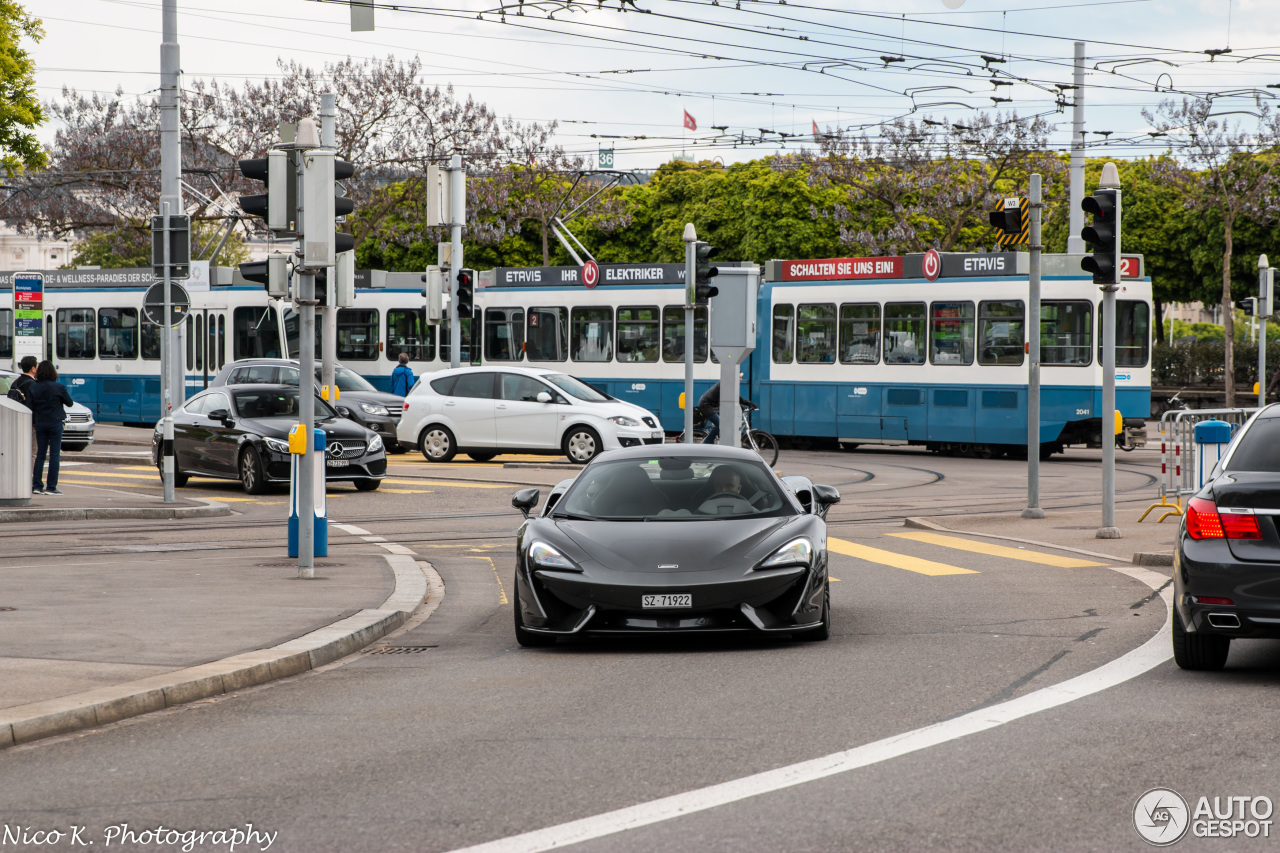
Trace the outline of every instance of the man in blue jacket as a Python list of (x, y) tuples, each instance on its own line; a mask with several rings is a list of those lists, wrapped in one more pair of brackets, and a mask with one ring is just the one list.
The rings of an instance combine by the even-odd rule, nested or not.
[(390, 384), (390, 392), (403, 397), (407, 396), (415, 381), (414, 374), (408, 365), (409, 357), (407, 353), (401, 352), (398, 358), (399, 364), (392, 372)]

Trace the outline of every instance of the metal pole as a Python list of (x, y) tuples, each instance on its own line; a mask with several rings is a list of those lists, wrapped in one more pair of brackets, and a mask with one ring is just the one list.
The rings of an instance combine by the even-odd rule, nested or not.
[[(336, 322), (337, 308), (335, 304), (336, 284), (336, 268), (328, 268), (329, 293), (328, 304), (321, 308), (320, 319), (322, 344), (321, 349), (321, 385), (330, 388), (329, 403), (335, 403), (336, 381)], [(336, 150), (336, 94), (324, 93), (321, 97), (321, 144), (324, 149)]]
[[(306, 451), (299, 459), (298, 495), (297, 506), (299, 520), (298, 553), (299, 578), (306, 579), (314, 578), (315, 481), (314, 428), (315, 294), (315, 275), (303, 272), (299, 277), (301, 325), (299, 347), (299, 407), (300, 421), (306, 440)], [(326, 484), (320, 483), (318, 488), (324, 488)]]
[(1073, 105), (1072, 112), (1073, 133), (1070, 160), (1069, 207), (1069, 229), (1067, 245), (1067, 253), (1082, 254), (1086, 250), (1084, 241), (1080, 234), (1084, 226), (1084, 213), (1081, 205), (1084, 195), (1085, 174), (1084, 89), (1085, 42), (1076, 41), (1074, 49)]
[(163, 500), (165, 504), (176, 502), (175, 493), (173, 444), (174, 436), (172, 409), (171, 367), (175, 358), (180, 360), (182, 354), (173, 352), (173, 342), (171, 290), (170, 202), (161, 202), (164, 310), (161, 328), (161, 357), (162, 432), (162, 464)]
[(456, 153), (451, 156), (449, 170), (451, 207), (450, 214), (451, 242), (450, 249), (450, 265), (451, 289), (454, 295), (451, 300), (450, 317), (450, 366), (455, 369), (461, 365), (461, 318), (458, 311), (457, 288), (457, 274), (464, 268), (462, 240), (462, 232), (465, 215), (465, 175), (463, 171), (461, 154)]
[(1040, 174), (1031, 174), (1030, 179), (1030, 270), (1027, 320), (1028, 364), (1028, 418), (1027, 423), (1028, 485), (1027, 506), (1021, 514), (1023, 518), (1045, 518), (1045, 512), (1039, 505), (1040, 387), (1040, 336), (1042, 187)]
[(1266, 349), (1267, 341), (1266, 334), (1267, 316), (1275, 311), (1277, 307), (1270, 304), (1271, 297), (1269, 261), (1267, 255), (1263, 254), (1258, 258), (1259, 278), (1259, 295), (1257, 311), (1259, 320), (1258, 355), (1258, 404), (1260, 408), (1266, 405), (1266, 388), (1267, 384), (1266, 363)]
[(163, 0), (162, 13), (161, 75), (160, 108), (161, 202), (169, 202), (171, 212), (180, 213), (184, 210), (181, 192), (181, 158), (179, 124), (179, 94), (178, 79), (180, 72), (180, 54), (177, 39), (177, 0)]
[(684, 350), (685, 372), (684, 443), (693, 444), (694, 408), (696, 404), (694, 397), (694, 334), (696, 295), (696, 262), (695, 255), (696, 231), (693, 223), (687, 223), (682, 234), (686, 249), (685, 266), (685, 343)]
[(1115, 240), (1115, 283), (1104, 287), (1103, 330), (1103, 387), (1101, 433), (1103, 480), (1102, 526), (1097, 530), (1095, 539), (1118, 539), (1123, 537), (1115, 522), (1115, 443), (1114, 424), (1116, 408), (1115, 381), (1115, 339), (1117, 322), (1116, 309), (1116, 295), (1121, 277), (1122, 255), (1121, 239), (1122, 219), (1121, 191), (1118, 176), (1115, 180), (1116, 231)]

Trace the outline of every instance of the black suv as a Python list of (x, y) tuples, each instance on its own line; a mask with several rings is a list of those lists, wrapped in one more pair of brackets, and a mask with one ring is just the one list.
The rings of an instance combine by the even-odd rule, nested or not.
[[(335, 377), (339, 393), (337, 402), (333, 404), (340, 414), (380, 435), (388, 451), (393, 453), (405, 451), (397, 439), (396, 428), (403, 412), (404, 397), (380, 391), (357, 373), (339, 364), (335, 366)], [(298, 360), (271, 358), (248, 358), (229, 363), (209, 382), (209, 386), (257, 384), (298, 384)], [(321, 378), (321, 367), (317, 361), (316, 368), (317, 383)]]

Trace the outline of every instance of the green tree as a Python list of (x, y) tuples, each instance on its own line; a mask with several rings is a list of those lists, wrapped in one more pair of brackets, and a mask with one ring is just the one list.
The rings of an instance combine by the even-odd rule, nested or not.
[(39, 42), (44, 34), (40, 20), (29, 14), (14, 0), (0, 0), (0, 167), (9, 173), (42, 168), (46, 162), (45, 151), (31, 131), (43, 122), (44, 115), (35, 90), (35, 62), (21, 44), (23, 37)]

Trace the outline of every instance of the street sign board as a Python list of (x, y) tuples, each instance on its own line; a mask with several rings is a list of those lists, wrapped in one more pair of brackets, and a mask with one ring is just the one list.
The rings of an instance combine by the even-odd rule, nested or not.
[[(170, 252), (169, 264), (171, 278), (184, 279), (189, 276), (190, 250), (190, 217), (184, 214), (168, 216), (168, 229)], [(152, 261), (153, 273), (156, 278), (164, 278), (164, 245), (165, 225), (164, 216), (158, 215), (151, 218), (152, 236)]]
[(600, 148), (598, 152), (598, 167), (602, 169), (610, 169), (614, 167), (614, 149), (608, 149)]
[(190, 298), (186, 290), (176, 282), (170, 282), (170, 292), (171, 312), (169, 322), (164, 322), (165, 295), (163, 282), (157, 282), (149, 287), (144, 297), (144, 311), (148, 320), (155, 325), (162, 326), (176, 327), (186, 318), (190, 307)]
[(44, 275), (40, 273), (30, 272), (14, 273), (13, 282), (14, 304), (13, 352), (15, 364), (27, 355), (42, 358), (44, 353), (43, 308)]
[(599, 283), (600, 277), (600, 270), (596, 260), (588, 259), (582, 266), (581, 276), (584, 286), (589, 289), (593, 289)]

